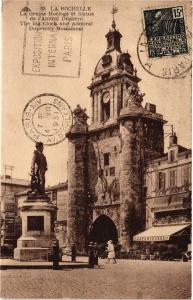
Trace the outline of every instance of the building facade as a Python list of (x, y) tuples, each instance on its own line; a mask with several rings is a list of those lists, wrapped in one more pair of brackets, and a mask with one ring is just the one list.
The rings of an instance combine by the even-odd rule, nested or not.
[(149, 161), (148, 160), (145, 175), (146, 203), (146, 230), (134, 236), (134, 241), (146, 243), (146, 248), (150, 248), (152, 243), (157, 244), (161, 241), (166, 243), (166, 245), (175, 245), (179, 251), (186, 251), (191, 243), (191, 150), (178, 145), (176, 135), (174, 134), (170, 136), (169, 146), (167, 154), (160, 158)]
[(17, 199), (16, 194), (19, 192), (26, 191), (30, 184), (27, 180), (13, 178), (9, 176), (1, 176), (1, 212), (0, 210), (1, 218), (1, 246), (5, 245), (11, 249), (13, 249), (16, 245), (17, 238), (20, 236), (20, 226), (21, 228), (20, 220), (18, 216), (17, 205)]
[(167, 155), (161, 158), (149, 162), (146, 169), (145, 178), (147, 190), (146, 201), (146, 229), (156, 225), (165, 225), (190, 224), (191, 220), (191, 150), (183, 148), (177, 144), (177, 138), (175, 135), (170, 137), (170, 144)]
[(51, 200), (51, 202), (57, 206), (57, 213), (55, 221), (55, 231), (56, 237), (59, 241), (60, 245), (60, 247), (65, 247), (67, 243), (67, 216), (68, 196), (68, 186), (67, 182), (63, 183), (60, 183), (56, 185), (52, 186), (46, 188), (46, 192), (49, 197)]
[[(185, 249), (190, 240), (190, 233), (183, 231), (190, 227), (191, 215), (191, 202), (190, 198), (191, 186), (191, 151), (178, 145), (176, 135), (171, 133), (168, 154), (164, 154), (164, 132), (163, 127), (166, 122), (161, 114), (157, 113), (155, 104), (148, 103), (142, 105), (144, 94), (140, 90), (138, 84), (141, 79), (137, 76), (137, 72), (132, 63), (128, 52), (122, 52), (120, 43), (122, 37), (113, 20), (112, 27), (106, 35), (107, 48), (95, 67), (91, 83), (88, 87), (90, 91), (92, 111), (91, 124), (87, 125), (87, 112), (78, 105), (73, 112), (73, 124), (67, 134), (68, 142), (68, 182), (47, 188), (47, 192), (52, 200), (57, 204), (58, 210), (55, 225), (56, 236), (60, 241), (60, 246), (70, 247), (75, 243), (78, 253), (85, 253), (89, 242), (94, 241), (100, 244), (112, 239), (115, 244), (120, 243), (123, 251), (128, 252), (132, 246), (134, 241), (157, 241), (169, 240), (174, 233), (181, 233)], [(25, 194), (20, 193), (18, 197), (21, 201)]]
[(107, 48), (95, 68), (91, 84), (89, 85), (92, 109), (91, 125), (87, 126), (87, 116), (84, 110), (78, 105), (74, 112), (74, 121), (70, 131), (67, 135), (69, 141), (68, 182), (67, 240), (70, 245), (75, 243), (79, 252), (84, 252), (89, 240), (94, 240), (101, 244), (111, 238), (115, 243), (119, 242), (124, 250), (128, 251), (132, 243), (133, 235), (145, 229), (146, 201), (144, 191), (144, 177), (147, 160), (158, 159), (164, 155), (164, 137), (163, 126), (165, 122), (162, 115), (157, 113), (155, 105), (148, 103), (143, 108), (142, 103), (144, 94), (139, 89), (138, 84), (140, 80), (132, 63), (130, 55), (121, 51), (120, 41), (122, 36), (116, 28), (114, 20), (110, 31), (106, 34)]

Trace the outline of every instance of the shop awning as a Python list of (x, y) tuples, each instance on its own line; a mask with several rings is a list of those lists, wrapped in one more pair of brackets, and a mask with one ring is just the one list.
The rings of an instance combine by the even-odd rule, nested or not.
[(152, 241), (165, 241), (170, 239), (171, 235), (172, 235), (186, 228), (191, 225), (172, 225), (170, 226), (160, 226), (152, 227), (134, 236), (133, 240), (136, 241), (147, 241), (145, 242)]

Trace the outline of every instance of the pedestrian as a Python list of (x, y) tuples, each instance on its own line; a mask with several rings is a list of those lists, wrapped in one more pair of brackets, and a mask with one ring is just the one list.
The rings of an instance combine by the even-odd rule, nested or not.
[(76, 262), (76, 246), (74, 243), (71, 248), (71, 260), (72, 262)]
[(115, 253), (114, 246), (112, 240), (110, 240), (107, 242), (107, 246), (108, 254), (107, 260), (108, 264), (112, 259), (113, 263), (116, 263)]
[(59, 244), (58, 240), (55, 240), (53, 244), (53, 270), (58, 270), (59, 268)]
[(88, 248), (88, 257), (89, 255), (88, 260), (88, 267), (90, 268), (94, 268), (94, 251), (93, 242), (90, 242)]
[(95, 241), (93, 249), (94, 253), (94, 265), (98, 266), (98, 258), (99, 254), (97, 241), (96, 243)]

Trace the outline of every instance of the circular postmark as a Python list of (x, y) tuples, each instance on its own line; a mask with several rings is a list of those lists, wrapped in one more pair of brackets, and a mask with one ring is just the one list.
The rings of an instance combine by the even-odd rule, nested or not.
[[(145, 31), (143, 31), (140, 36), (138, 40), (137, 49), (137, 53), (139, 61), (144, 70), (150, 74), (156, 77), (166, 79), (179, 79), (185, 76), (187, 72), (191, 70), (192, 66), (191, 49), (191, 42), (189, 44), (189, 50), (187, 54), (174, 55), (168, 56), (163, 56), (154, 58), (150, 58), (148, 54), (148, 45), (146, 36)], [(191, 32), (187, 29), (187, 41), (191, 41), (191, 36), (192, 36)]]
[(36, 142), (41, 141), (45, 145), (52, 145), (57, 144), (63, 141), (66, 137), (66, 133), (70, 130), (70, 126), (72, 125), (72, 114), (71, 109), (68, 103), (61, 97), (57, 95), (50, 93), (45, 93), (34, 97), (28, 102), (24, 109), (22, 117), (22, 122), (26, 135), (32, 140)]

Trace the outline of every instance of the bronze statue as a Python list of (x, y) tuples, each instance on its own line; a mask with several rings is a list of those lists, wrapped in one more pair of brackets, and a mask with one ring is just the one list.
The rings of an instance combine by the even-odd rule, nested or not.
[(32, 157), (31, 174), (31, 189), (32, 194), (39, 195), (45, 195), (45, 173), (47, 169), (47, 161), (45, 156), (43, 153), (43, 151), (44, 147), (42, 142), (37, 142), (36, 145), (36, 150), (34, 150), (33, 159)]

